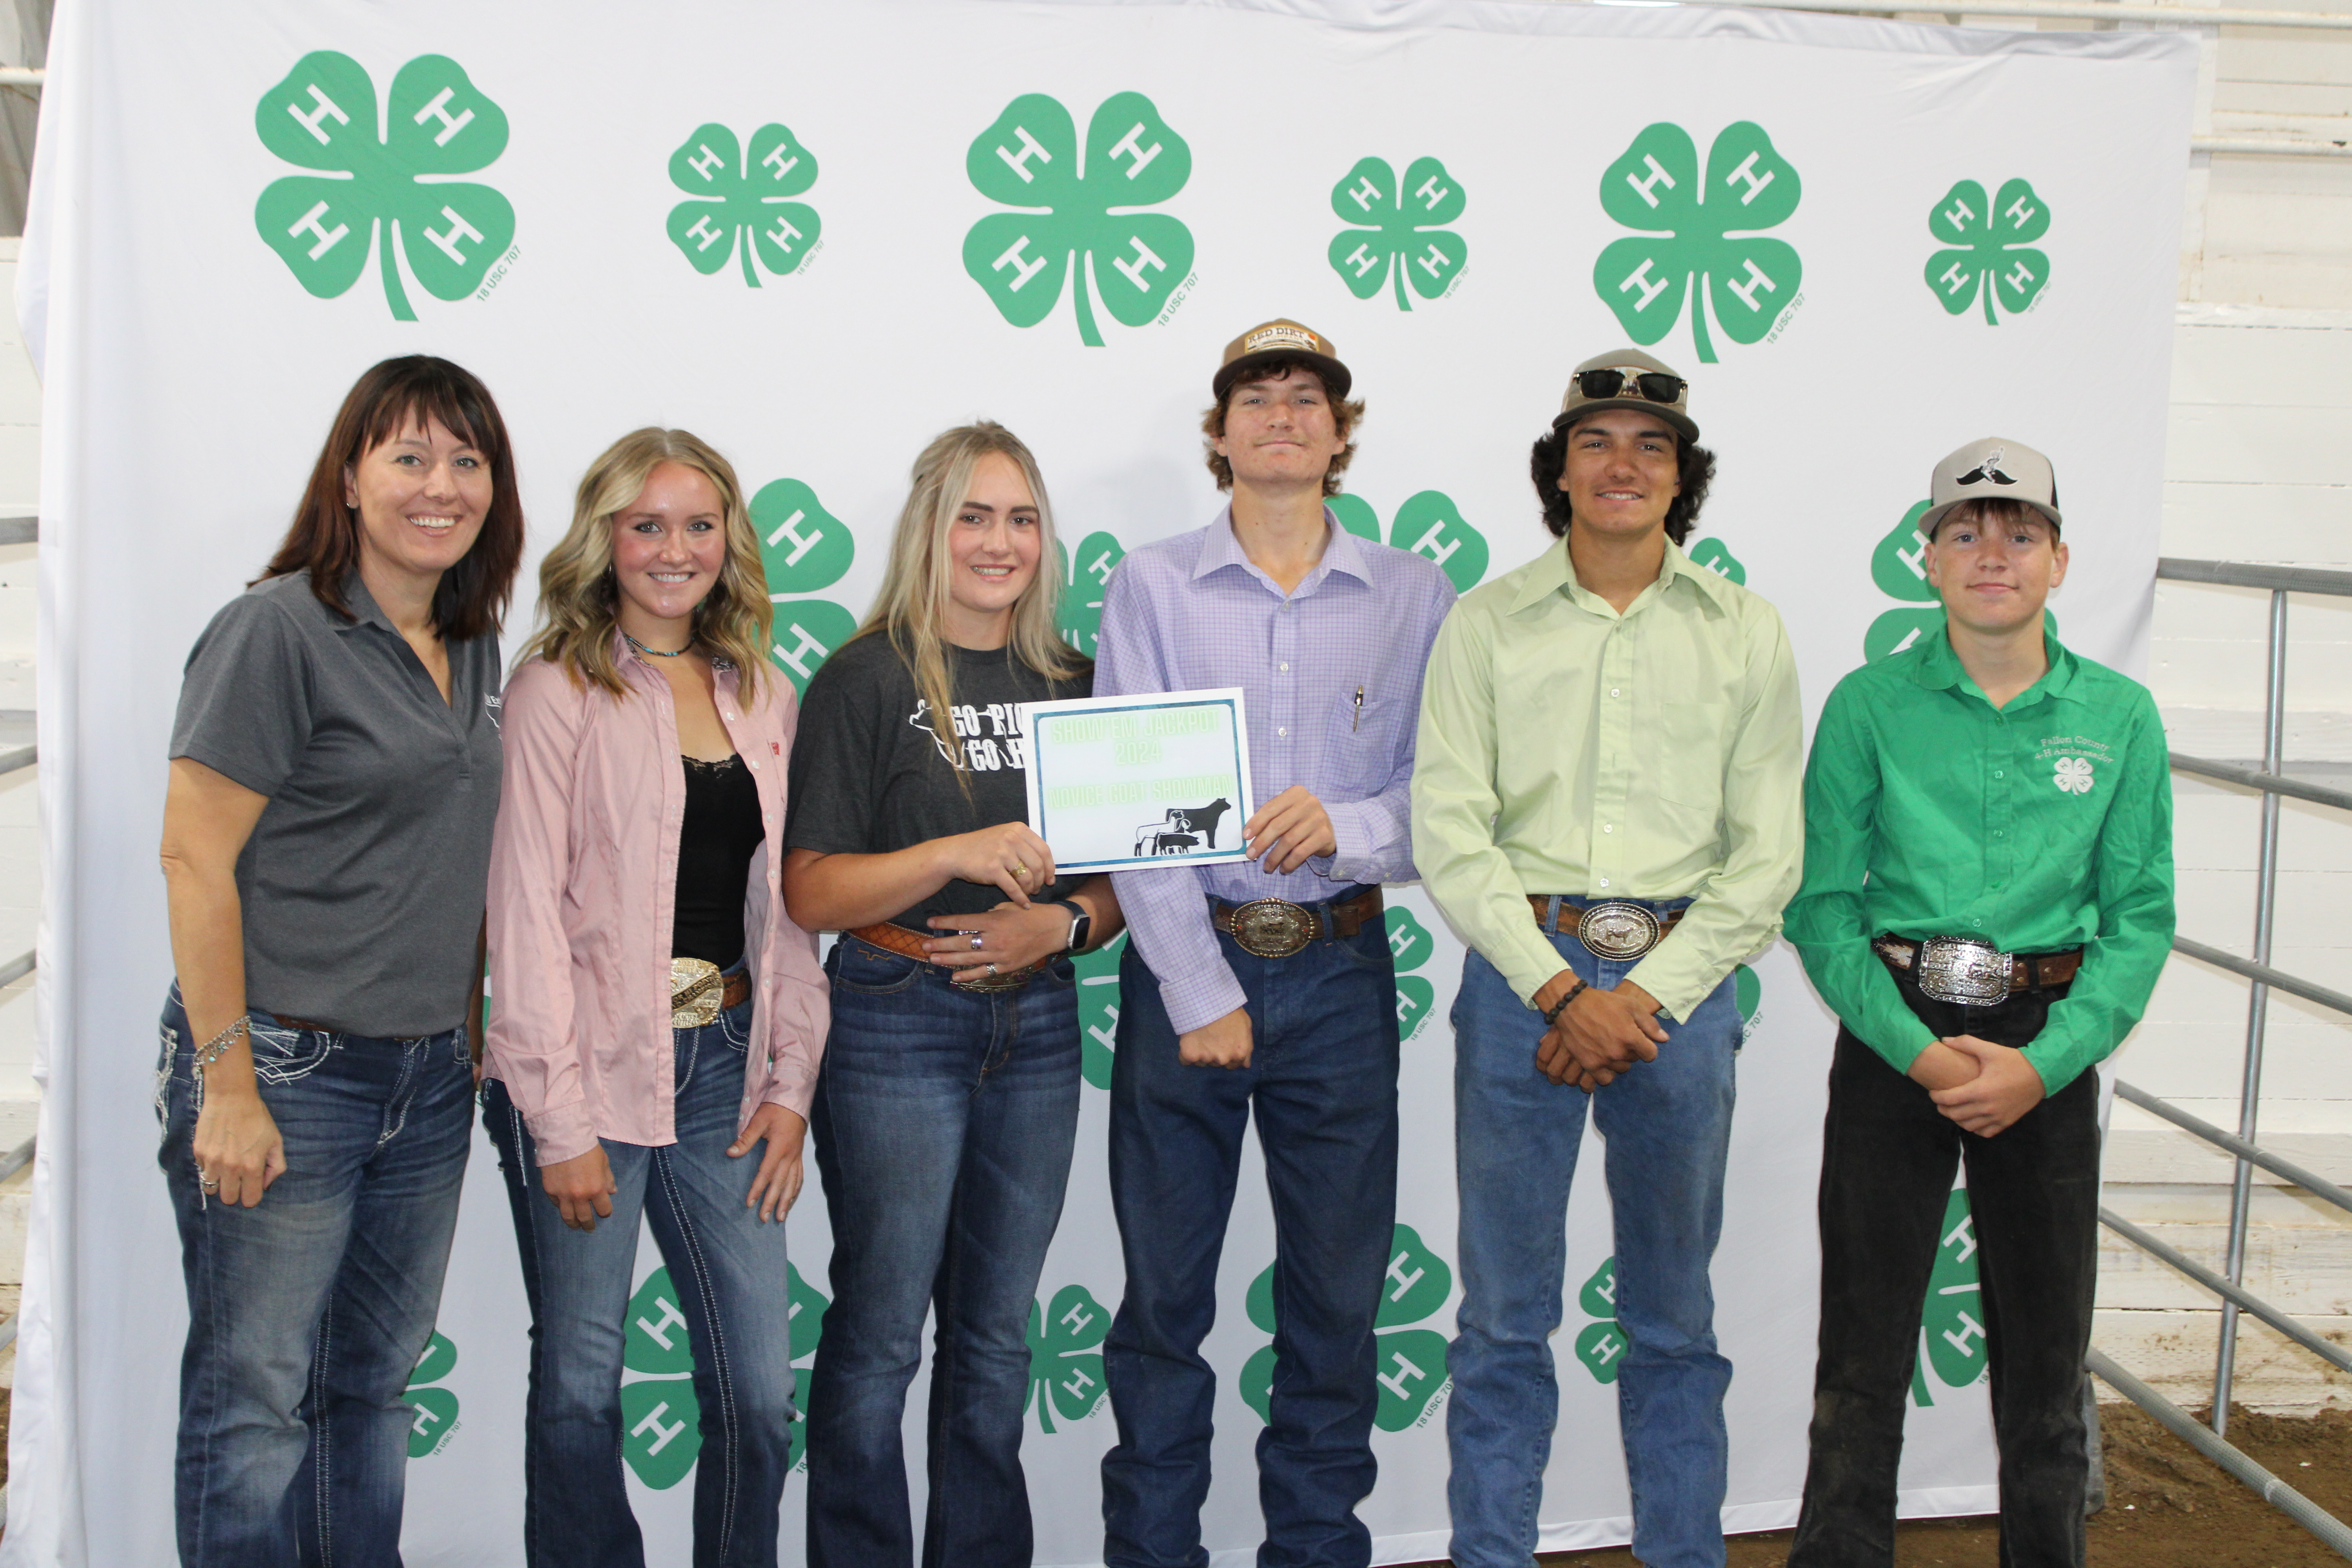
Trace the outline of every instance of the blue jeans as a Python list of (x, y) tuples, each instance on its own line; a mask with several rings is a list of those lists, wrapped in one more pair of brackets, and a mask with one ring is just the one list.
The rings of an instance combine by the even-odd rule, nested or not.
[(1322, 938), (1288, 958), (1256, 958), (1223, 935), (1219, 949), (1244, 990), (1255, 1045), (1247, 1068), (1183, 1066), (1156, 979), (1131, 942), (1122, 961), (1118, 1048), (1112, 1079), (1109, 1174), (1128, 1277), (1105, 1352), (1118, 1441), (1103, 1460), (1106, 1562), (1112, 1568), (1205, 1568), (1198, 1515), (1208, 1490), (1215, 1373), (1199, 1350), (1213, 1322), (1218, 1265), (1234, 1197), (1244, 1131), (1255, 1110), (1276, 1226), (1276, 1363), (1268, 1424), (1256, 1444), (1265, 1536), (1257, 1559), (1263, 1568), (1364, 1568), (1370, 1534), (1352, 1510), (1373, 1488), (1377, 1467), (1368, 1441), (1378, 1405), (1373, 1331), (1394, 1228), (1399, 1047), (1392, 957), (1378, 919), (1349, 939)]
[(952, 987), (944, 970), (844, 935), (828, 959), (833, 1017), (811, 1121), (835, 1239), (829, 1271), (834, 1293), (815, 1359), (809, 1402), (808, 1561), (812, 1568), (904, 1568), (914, 1560), (901, 1428), (907, 1390), (920, 1363), (926, 1310), (938, 1312), (927, 1439), (928, 1507), (921, 1559), (928, 1568), (1027, 1568), (1034, 1540), (1020, 1451), (1032, 1364), (1025, 1333), (1045, 1255), (1060, 1216), (1075, 1140), (1080, 1086), (1075, 970), (1062, 960), (1019, 989), (982, 994)]
[[(1546, 1079), (1534, 1062), (1545, 1025), (1482, 955), (1469, 952), (1454, 1006), (1457, 1182), (1463, 1296), (1448, 1361), (1454, 1388), (1447, 1412), (1453, 1562), (1460, 1568), (1528, 1568), (1533, 1561), (1543, 1479), (1559, 1409), (1552, 1334), (1562, 1323), (1566, 1210), (1589, 1106), (1603, 1140), (1614, 1230), (1617, 1318), (1628, 1344), (1616, 1386), (1633, 1517), (1633, 1554), (1651, 1568), (1717, 1568), (1726, 1561), (1720, 1515), (1726, 1488), (1727, 1440), (1722, 1407), (1732, 1368), (1717, 1349), (1709, 1266), (1718, 1237), (1740, 1022), (1728, 976), (1681, 1023), (1660, 1017), (1671, 1037), (1656, 1054), (1592, 1095)], [(1570, 928), (1550, 937), (1565, 965), (1596, 988), (1612, 988), (1635, 964), (1596, 958), (1577, 941)]]
[(163, 1132), (159, 1155), (181, 1237), (190, 1324), (182, 1363), (175, 1478), (177, 1542), (183, 1568), (368, 1568), (396, 1564), (412, 1412), (402, 1394), (434, 1329), (471, 1136), (471, 1065), (464, 1029), (403, 1040), (288, 1027), (255, 1011), (250, 1037), (259, 1092), (284, 1141), (286, 1168), (255, 1208), (224, 1205), (201, 1192), (192, 1146), (204, 1091), (177, 984), (163, 1010), (155, 1103)]
[(532, 1318), (526, 1427), (525, 1561), (532, 1568), (643, 1568), (644, 1546), (624, 1485), (621, 1386), (626, 1316), (643, 1215), (666, 1262), (690, 1340), (702, 1445), (695, 1479), (693, 1563), (699, 1568), (772, 1568), (777, 1561), (779, 1507), (791, 1461), (793, 1397), (785, 1225), (762, 1221), (745, 1202), (766, 1145), (732, 1159), (725, 1152), (737, 1136), (752, 1005), (748, 1000), (705, 1026), (675, 1030), (674, 1143), (651, 1147), (602, 1139), (615, 1185), (611, 1214), (588, 1232), (568, 1228), (541, 1182), (533, 1139), (499, 1079), (483, 1085), (484, 1117), (506, 1180)]

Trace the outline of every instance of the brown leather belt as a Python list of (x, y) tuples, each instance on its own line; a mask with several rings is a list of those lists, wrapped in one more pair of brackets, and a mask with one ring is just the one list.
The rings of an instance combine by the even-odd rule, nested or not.
[(1342, 900), (1310, 907), (1268, 897), (1237, 904), (1210, 897), (1212, 927), (1222, 933), (1232, 935), (1240, 947), (1256, 956), (1274, 958), (1292, 956), (1326, 935), (1344, 939), (1355, 937), (1366, 922), (1379, 917), (1383, 907), (1381, 889), (1375, 885)]
[[(922, 947), (923, 942), (954, 934), (945, 930), (919, 931), (889, 922), (880, 922), (844, 933), (883, 949), (928, 963), (935, 963), (934, 955)], [(976, 981), (950, 980), (957, 988), (978, 992), (1005, 991), (1023, 987), (1063, 955), (1056, 952), (1022, 968), (989, 974)], [(976, 953), (980, 966), (990, 966), (991, 961)], [(942, 967), (941, 973), (952, 973)]]
[(1528, 900), (1539, 927), (1549, 932), (1568, 925), (1568, 916), (1576, 916), (1571, 932), (1595, 955), (1614, 960), (1636, 959), (1653, 949), (1682, 919), (1686, 910), (1677, 910), (1660, 915), (1632, 900), (1603, 900), (1590, 902), (1559, 895), (1560, 926), (1550, 924), (1552, 895), (1528, 894)]
[(1935, 936), (1916, 942), (1884, 933), (1871, 942), (1874, 950), (1893, 972), (1912, 974), (1922, 992), (1936, 1000), (1965, 1005), (1997, 1005), (2014, 993), (2053, 987), (2073, 982), (2084, 963), (2082, 948), (2042, 954), (2009, 954), (1976, 939)]

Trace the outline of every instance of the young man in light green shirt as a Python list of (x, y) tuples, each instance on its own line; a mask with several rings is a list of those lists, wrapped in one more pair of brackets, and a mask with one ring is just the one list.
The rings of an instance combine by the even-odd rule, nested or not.
[(1650, 1568), (1720, 1568), (1727, 1454), (1722, 1404), (1731, 1371), (1714, 1337), (1708, 1266), (1718, 1237), (1740, 1021), (1729, 977), (1738, 963), (1771, 941), (1799, 875), (1801, 732), (1795, 671), (1779, 615), (1761, 597), (1694, 563), (1681, 551), (1713, 472), (1680, 376), (1630, 348), (1579, 365), (1558, 418), (1532, 452), (1531, 474), (1556, 543), (1533, 562), (1465, 595), (1439, 632), (1424, 686), (1413, 787), (1413, 857), (1430, 893), (1470, 947), (1455, 1008), (1457, 1173), (1464, 1297), (1449, 1356), (1452, 1559), (1458, 1568), (1529, 1568), (1558, 1401), (1551, 1335), (1561, 1323), (1565, 1215), (1588, 1107), (1603, 1134), (1615, 1236), (1617, 1315), (1629, 1342), (1618, 1380), (1636, 1554)]
[(2051, 464), (2021, 443), (1988, 438), (1949, 454), (1934, 472), (1925, 565), (1947, 609), (1946, 628), (1843, 679), (1823, 708), (1807, 772), (1805, 876), (1786, 926), (1818, 991), (1842, 1020), (1832, 1071), (1819, 1202), (1823, 1269), (1811, 1458), (1790, 1568), (1878, 1568), (1893, 1563), (1896, 1473), (1923, 1308), (1957, 1166), (1966, 1164), (1969, 1215), (1959, 1223), (1979, 1265), (1980, 1299), (1963, 1307), (1962, 1331), (1985, 1337), (2000, 1462), (2001, 1558), (2018, 1568), (2079, 1568), (2087, 1464), (2080, 1394), (2093, 1307), (2099, 1143), (2095, 1065), (2117, 1047), (2143, 1011), (2173, 937), (2171, 802), (2166, 741), (2152, 699), (2137, 682), (2071, 653), (2044, 631), (2043, 604), (2068, 568)]

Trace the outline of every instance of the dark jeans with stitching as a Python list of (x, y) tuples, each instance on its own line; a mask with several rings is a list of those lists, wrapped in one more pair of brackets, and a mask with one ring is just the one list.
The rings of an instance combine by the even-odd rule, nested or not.
[[(793, 1402), (786, 1227), (745, 1205), (766, 1145), (731, 1159), (726, 1152), (738, 1133), (753, 1004), (748, 1000), (702, 1026), (675, 1029), (674, 1142), (657, 1147), (603, 1140), (615, 1185), (611, 1214), (589, 1232), (566, 1227), (541, 1180), (534, 1142), (499, 1079), (483, 1084), (484, 1118), (505, 1178), (532, 1317), (526, 1417), (524, 1561), (531, 1568), (643, 1568), (645, 1552), (622, 1473), (625, 1429), (621, 1390), (627, 1314), (643, 1219), (660, 1249), (683, 1321), (667, 1314), (644, 1331), (689, 1339), (699, 1451), (694, 1481), (695, 1568), (772, 1568), (778, 1559), (779, 1508), (790, 1464)], [(677, 1442), (686, 1430), (680, 1415), (657, 1406), (638, 1420), (653, 1443)]]
[(403, 1393), (434, 1329), (471, 1137), (472, 1074), (464, 1029), (411, 1038), (380, 1038), (285, 1026), (265, 1012), (252, 1013), (250, 1041), (258, 1090), (284, 1141), (286, 1168), (254, 1208), (224, 1204), (202, 1192), (191, 1145), (204, 1095), (177, 984), (163, 1009), (155, 1100), (163, 1132), (159, 1155), (180, 1232), (191, 1324), (182, 1360), (175, 1486), (178, 1551), (185, 1568), (396, 1568), (413, 1412)]
[(984, 993), (954, 988), (945, 969), (843, 935), (830, 957), (832, 1022), (811, 1122), (835, 1242), (829, 1268), (834, 1294), (815, 1357), (809, 1403), (808, 1561), (812, 1568), (907, 1568), (916, 1560), (902, 1435), (907, 1392), (920, 1365), (926, 1313), (937, 1314), (926, 1453), (929, 1497), (919, 1559), (926, 1568), (1025, 1568), (1032, 1559), (1033, 1524), (1020, 1453), (1033, 1366), (1026, 1331), (1045, 1257), (1059, 1219), (1076, 1134), (1081, 1064), (1074, 966), (1059, 960), (1021, 989)]
[(1275, 1366), (1268, 1422), (1255, 1447), (1266, 1535), (1256, 1557), (1261, 1568), (1364, 1568), (1371, 1537), (1353, 1510), (1373, 1489), (1377, 1465), (1369, 1440), (1378, 1405), (1373, 1331), (1394, 1234), (1399, 1050), (1393, 964), (1382, 921), (1371, 920), (1354, 937), (1320, 939), (1289, 958), (1256, 958), (1223, 934), (1219, 951), (1243, 986), (1255, 1038), (1251, 1064), (1240, 1069), (1182, 1065), (1156, 978), (1131, 942), (1121, 963), (1121, 1008), (1111, 1090), (1109, 1178), (1127, 1270), (1125, 1293), (1104, 1351), (1118, 1442), (1103, 1458), (1106, 1562), (1113, 1568), (1206, 1568), (1199, 1516), (1208, 1490), (1216, 1374), (1199, 1351), (1216, 1316), (1215, 1285), (1247, 1127), (1255, 1118), (1275, 1220)]
[[(2001, 1568), (2081, 1568), (2087, 1465), (2082, 1388), (2094, 1304), (2099, 1155), (2096, 1074), (2087, 1071), (1991, 1139), (1968, 1133), (1940, 1113), (1927, 1091), (1842, 1027), (1832, 1069), (1819, 1202), (1822, 1258), (1821, 1321), (1810, 1465), (1789, 1568), (1884, 1568), (1894, 1562), (1897, 1467), (1925, 1300), (1956, 1168), (1966, 1167), (1998, 1445)], [(1998, 1007), (1960, 1006), (1927, 998), (1906, 974), (1897, 980), (1915, 1014), (1941, 1038), (1962, 1034), (2020, 1048), (2037, 1037), (2063, 987), (2015, 994)]]

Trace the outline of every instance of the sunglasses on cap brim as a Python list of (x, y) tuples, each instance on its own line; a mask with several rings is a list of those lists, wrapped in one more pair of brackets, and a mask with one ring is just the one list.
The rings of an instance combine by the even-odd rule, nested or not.
[(1629, 396), (1654, 403), (1671, 405), (1681, 404), (1688, 384), (1681, 378), (1663, 373), (1638, 372), (1631, 373), (1614, 368), (1577, 372), (1573, 379), (1576, 389), (1585, 400), (1595, 401)]

